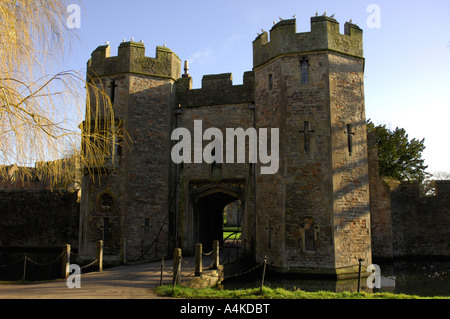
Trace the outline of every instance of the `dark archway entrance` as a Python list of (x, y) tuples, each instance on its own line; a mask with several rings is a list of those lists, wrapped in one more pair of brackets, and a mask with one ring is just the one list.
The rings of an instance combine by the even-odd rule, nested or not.
[(214, 241), (218, 239), (222, 247), (224, 236), (223, 232), (224, 222), (224, 208), (229, 204), (238, 201), (245, 202), (244, 197), (244, 187), (245, 183), (242, 181), (234, 181), (227, 183), (191, 183), (191, 201), (190, 203), (192, 215), (191, 242), (188, 246), (195, 247), (195, 243), (202, 243), (204, 252), (208, 252), (212, 250), (212, 246)]
[(212, 248), (212, 241), (219, 240), (221, 246), (223, 246), (223, 229), (224, 215), (223, 217), (224, 208), (229, 204), (239, 199), (226, 193), (217, 192), (199, 199), (195, 207), (195, 213), (197, 242), (202, 243), (205, 250), (209, 252)]

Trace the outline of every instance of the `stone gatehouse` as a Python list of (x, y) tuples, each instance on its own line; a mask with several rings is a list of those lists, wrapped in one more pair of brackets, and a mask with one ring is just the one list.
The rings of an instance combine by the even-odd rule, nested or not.
[[(339, 33), (339, 24), (333, 17), (312, 17), (310, 32), (297, 33), (296, 19), (280, 21), (268, 32), (261, 33), (253, 42), (253, 70), (244, 73), (243, 85), (232, 85), (232, 74), (204, 75), (201, 89), (193, 89), (187, 65), (182, 75), (182, 62), (176, 54), (166, 47), (157, 47), (155, 58), (146, 57), (144, 43), (122, 42), (116, 57), (110, 57), (110, 46), (100, 46), (93, 52), (88, 64), (88, 74), (96, 77), (109, 92), (116, 116), (121, 121), (131, 140), (130, 147), (121, 149), (115, 164), (105, 167), (107, 173), (95, 179), (85, 175), (82, 185), (79, 250), (87, 258), (95, 255), (96, 240), (104, 240), (106, 257), (131, 260), (169, 255), (175, 246), (182, 247), (184, 252), (193, 252), (197, 241), (206, 245), (221, 237), (223, 207), (239, 199), (242, 206), (242, 238), (247, 243), (245, 250), (259, 262), (266, 256), (273, 267), (285, 271), (308, 271), (340, 275), (353, 269), (344, 267), (357, 264), (359, 257), (371, 264), (371, 237), (368, 156), (364, 95), (364, 66), (362, 30), (352, 23), (345, 23), (345, 34)], [(185, 128), (195, 136), (195, 121), (202, 121), (202, 150), (210, 143), (213, 137), (204, 135), (205, 129), (214, 128), (224, 133), (227, 129), (279, 129), (279, 166), (275, 174), (261, 174), (262, 162), (252, 163), (247, 155), (244, 161), (187, 162), (175, 164), (171, 157), (172, 149), (179, 142), (170, 138), (175, 128)], [(251, 142), (249, 137), (246, 141), (246, 155)], [(275, 136), (268, 134), (268, 146)]]

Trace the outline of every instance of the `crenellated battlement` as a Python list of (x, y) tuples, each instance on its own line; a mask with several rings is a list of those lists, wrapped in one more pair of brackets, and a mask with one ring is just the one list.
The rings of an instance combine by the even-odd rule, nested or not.
[(296, 19), (283, 20), (274, 25), (270, 31), (270, 42), (268, 33), (264, 32), (255, 39), (253, 43), (253, 47), (254, 67), (257, 67), (280, 55), (303, 52), (330, 50), (358, 57), (363, 58), (363, 31), (355, 24), (348, 22), (345, 23), (345, 34), (339, 33), (339, 24), (335, 19), (324, 16), (311, 17), (311, 32), (300, 33), (296, 33)]
[(145, 47), (143, 43), (130, 41), (132, 42), (122, 42), (118, 49), (118, 56), (111, 57), (110, 52), (110, 46), (106, 45), (100, 46), (92, 52), (91, 58), (88, 62), (88, 77), (97, 76), (102, 76), (129, 73), (143, 74), (153, 76), (171, 78), (176, 81), (180, 76), (181, 72), (181, 61), (177, 55), (168, 48), (157, 46), (155, 58), (145, 57)]
[(190, 107), (216, 105), (229, 104), (251, 103), (254, 98), (254, 71), (244, 72), (243, 85), (233, 85), (232, 77), (231, 73), (209, 75), (205, 75), (202, 79), (202, 89), (192, 89), (192, 77), (186, 77), (180, 78), (177, 82), (177, 102), (183, 107)]

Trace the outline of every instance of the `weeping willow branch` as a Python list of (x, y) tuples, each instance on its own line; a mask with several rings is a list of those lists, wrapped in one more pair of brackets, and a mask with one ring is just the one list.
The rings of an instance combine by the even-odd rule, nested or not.
[(33, 179), (45, 180), (52, 185), (58, 185), (65, 181), (70, 181), (82, 167), (88, 168), (88, 173), (95, 174), (91, 168), (103, 167), (107, 164), (114, 166), (116, 162), (117, 150), (126, 141), (122, 123), (115, 117), (111, 102), (104, 88), (94, 79), (86, 80), (86, 76), (76, 71), (58, 71), (72, 44), (77, 39), (76, 34), (66, 26), (67, 6), (75, 1), (55, 0), (1, 0), (0, 13), (0, 178), (11, 181)]

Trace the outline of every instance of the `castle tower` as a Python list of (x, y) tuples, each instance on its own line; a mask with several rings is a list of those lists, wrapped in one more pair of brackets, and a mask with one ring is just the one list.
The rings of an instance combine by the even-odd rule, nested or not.
[(269, 34), (265, 32), (257, 37), (253, 43), (255, 90), (255, 105), (257, 116), (257, 127), (280, 127), (280, 169), (277, 174), (270, 176), (257, 176), (257, 247), (256, 258), (260, 261), (267, 255), (273, 266), (284, 270), (322, 272), (342, 277), (358, 270), (349, 266), (358, 264), (358, 259), (363, 258), (365, 263), (371, 264), (371, 247), (367, 148), (363, 81), (364, 77), (364, 64), (362, 30), (354, 24), (345, 23), (345, 34), (340, 34), (339, 25), (335, 19), (323, 16), (311, 18), (311, 32), (296, 33), (296, 20), (284, 20), (273, 26)]
[(131, 42), (122, 42), (118, 50), (118, 56), (110, 57), (110, 46), (100, 46), (92, 54), (87, 66), (88, 78), (95, 78), (109, 92), (115, 115), (116, 122), (121, 123), (127, 134), (125, 144), (117, 150), (114, 165), (105, 164), (101, 169), (102, 174), (93, 178), (87, 175), (83, 177), (80, 223), (80, 254), (86, 258), (95, 257), (96, 245), (97, 240), (104, 240), (104, 258), (134, 260), (163, 255), (167, 255), (168, 228), (167, 219), (171, 194), (170, 185), (170, 132), (173, 125), (172, 111), (175, 107), (174, 83), (181, 75), (181, 62), (175, 53), (164, 47), (156, 47), (156, 58), (145, 57), (145, 48), (143, 43)]

